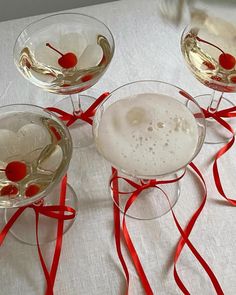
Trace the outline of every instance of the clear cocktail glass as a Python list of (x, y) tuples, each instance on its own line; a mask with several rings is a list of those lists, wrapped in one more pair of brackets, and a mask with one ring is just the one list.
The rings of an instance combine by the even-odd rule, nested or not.
[[(127, 84), (113, 91), (98, 108), (94, 118), (93, 129), (96, 147), (99, 153), (115, 167), (123, 178), (118, 179), (119, 185), (119, 204), (113, 199), (117, 206), (124, 212), (126, 204), (135, 188), (125, 180), (131, 181), (143, 186), (151, 181), (169, 181), (162, 184), (142, 190), (138, 197), (127, 212), (128, 216), (139, 219), (153, 219), (161, 216), (168, 212), (176, 203), (180, 194), (180, 181), (177, 181), (184, 173), (188, 165), (199, 153), (205, 138), (205, 118), (199, 105), (191, 96), (182, 89), (170, 84), (160, 81), (144, 80)], [(110, 189), (112, 197), (114, 192)]]
[[(65, 111), (78, 116), (87, 109), (96, 99), (87, 95), (81, 95), (80, 93), (93, 86), (98, 81), (108, 68), (113, 56), (115, 46), (112, 34), (106, 25), (102, 22), (93, 17), (81, 14), (71, 13), (63, 13), (49, 16), (36, 21), (29, 25), (21, 32), (16, 41), (14, 49), (14, 59), (16, 66), (20, 72), (27, 80), (46, 91), (65, 96), (54, 106)], [(85, 147), (93, 144), (91, 126), (79, 120), (70, 127), (73, 143), (73, 147)]]

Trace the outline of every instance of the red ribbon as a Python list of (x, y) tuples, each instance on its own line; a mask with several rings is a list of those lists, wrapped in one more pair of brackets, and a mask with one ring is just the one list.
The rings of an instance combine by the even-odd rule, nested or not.
[(190, 294), (190, 293), (180, 278), (177, 271), (176, 266), (177, 262), (185, 244), (187, 245), (193, 254), (200, 263), (208, 275), (217, 294), (222, 295), (224, 294), (222, 289), (216, 277), (207, 263), (202, 257), (190, 241), (189, 236), (205, 204), (207, 196), (206, 184), (201, 173), (193, 163), (190, 163), (190, 166), (200, 178), (203, 184), (204, 190), (203, 200), (199, 207), (194, 213), (187, 226), (183, 231), (171, 207), (168, 197), (162, 189), (157, 185), (176, 182), (184, 176), (184, 173), (179, 177), (175, 179), (159, 181), (151, 180), (147, 183), (137, 184), (128, 179), (118, 176), (116, 169), (112, 168), (113, 175), (110, 184), (112, 189), (115, 202), (114, 207), (114, 214), (115, 236), (118, 255), (126, 275), (127, 285), (126, 295), (128, 294), (129, 282), (129, 275), (128, 270), (121, 252), (120, 239), (120, 212), (116, 204), (119, 204), (119, 195), (120, 193), (124, 194), (126, 192), (119, 192), (118, 185), (118, 179), (122, 179), (135, 188), (125, 205), (124, 215), (122, 225), (122, 229), (127, 248), (129, 252), (138, 274), (146, 294), (150, 295), (154, 294), (149, 283), (142, 266), (137, 253), (133, 244), (126, 225), (125, 219), (127, 211), (143, 190), (153, 187), (160, 189), (165, 195), (169, 204), (174, 221), (181, 235), (181, 238), (178, 243), (174, 258), (174, 278), (181, 291), (185, 294)]
[(48, 107), (47, 110), (48, 110), (59, 115), (59, 118), (64, 121), (67, 121), (67, 124), (66, 124), (68, 127), (78, 120), (79, 119), (84, 121), (92, 125), (93, 121), (91, 117), (93, 117), (95, 113), (97, 108), (102, 101), (110, 94), (109, 92), (105, 92), (98, 98), (95, 101), (86, 111), (82, 111), (78, 114), (71, 114), (64, 111), (60, 109), (53, 107)]
[[(55, 205), (45, 206), (41, 203), (38, 205), (33, 204), (28, 206), (21, 207), (15, 212), (8, 222), (4, 227), (0, 233), (0, 247), (2, 244), (7, 234), (15, 222), (26, 209), (29, 208), (33, 209), (35, 213), (36, 227), (36, 240), (38, 252), (41, 264), (45, 277), (47, 283), (47, 287), (45, 295), (53, 295), (53, 289), (60, 257), (62, 242), (64, 221), (74, 219), (76, 215), (76, 211), (71, 207), (65, 206), (66, 192), (67, 180), (67, 176), (64, 176), (61, 183), (60, 201), (60, 205)], [(56, 244), (54, 252), (54, 255), (51, 267), (50, 272), (48, 270), (45, 263), (41, 250), (39, 242), (38, 232), (39, 222), (39, 214), (58, 220), (57, 235)]]
[(218, 161), (233, 145), (235, 141), (235, 136), (234, 131), (230, 125), (230, 124), (226, 122), (223, 118), (225, 118), (236, 117), (236, 108), (235, 106), (230, 108), (215, 112), (216, 113), (211, 113), (206, 110), (203, 110), (204, 113), (206, 118), (210, 118), (211, 117), (215, 120), (232, 134), (232, 138), (216, 153), (215, 158), (213, 164), (213, 175), (216, 186), (217, 189), (221, 196), (227, 200), (231, 205), (236, 206), (236, 200), (233, 199), (228, 197), (227, 196), (224, 191), (220, 177), (220, 175), (218, 167)]

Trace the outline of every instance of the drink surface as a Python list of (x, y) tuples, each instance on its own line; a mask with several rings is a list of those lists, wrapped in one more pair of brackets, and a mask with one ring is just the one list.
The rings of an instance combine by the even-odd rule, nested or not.
[[(70, 142), (63, 128), (56, 121), (38, 114), (27, 112), (10, 112), (0, 116), (0, 193), (0, 207), (10, 207), (18, 202), (31, 197), (43, 191), (54, 182), (68, 164), (70, 155)], [(26, 173), (19, 177), (19, 163), (26, 168)], [(18, 163), (16, 167), (7, 172), (8, 167), (12, 164)]]
[(175, 171), (187, 164), (194, 155), (198, 142), (198, 130), (196, 121), (192, 113), (182, 104), (173, 98), (168, 96), (148, 93), (127, 97), (116, 102), (109, 106), (104, 112), (99, 123), (97, 134), (95, 140), (98, 150), (103, 156), (117, 167), (122, 169), (131, 174), (139, 176), (158, 175), (164, 174)]
[[(236, 28), (234, 25), (219, 18), (206, 15), (203, 15), (202, 18), (192, 24), (188, 29), (182, 41), (181, 47), (184, 57), (192, 71), (198, 80), (210, 88), (224, 92), (236, 92), (236, 69), (235, 65), (236, 49)], [(205, 43), (205, 41), (209, 42), (212, 44)], [(224, 61), (226, 61), (226, 66), (224, 62)]]
[[(112, 49), (106, 37), (94, 31), (83, 31), (79, 25), (74, 24), (73, 27), (68, 25), (58, 24), (36, 31), (27, 41), (20, 45), (19, 54), (16, 61), (17, 66), (25, 77), (38, 86), (44, 88), (49, 91), (59, 93), (61, 92), (66, 93), (66, 89), (73, 88), (75, 93), (82, 91), (92, 86), (97, 81), (104, 71), (112, 58)], [(61, 56), (58, 52), (46, 45), (48, 43), (64, 55), (71, 52), (76, 58), (77, 62), (70, 67), (63, 68), (58, 60), (65, 57)]]

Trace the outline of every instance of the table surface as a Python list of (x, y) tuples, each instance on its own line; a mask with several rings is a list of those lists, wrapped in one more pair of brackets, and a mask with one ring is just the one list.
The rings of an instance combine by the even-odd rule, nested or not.
[[(81, 294), (85, 295), (124, 294), (125, 286), (125, 278), (117, 256), (114, 242), (112, 201), (108, 193), (107, 183), (110, 171), (109, 166), (97, 153), (94, 147), (75, 150), (69, 171), (69, 181), (78, 195), (79, 203), (79, 213), (73, 226), (64, 237), (63, 249), (55, 285), (55, 295), (70, 295)], [(115, 55), (108, 70), (99, 82), (86, 93), (97, 96), (104, 91), (111, 90), (130, 81), (144, 79), (163, 80), (178, 85), (193, 95), (204, 94), (210, 90), (200, 84), (189, 72), (181, 55), (179, 43), (183, 25), (176, 27), (163, 21), (159, 16), (158, 1), (150, 0), (124, 0), (72, 10), (94, 16), (106, 23), (114, 34), (116, 45)], [(191, 235), (191, 240), (209, 264), (220, 282), (226, 295), (236, 294), (236, 261), (235, 256), (236, 232), (236, 208), (227, 205), (217, 193), (212, 176), (212, 158), (220, 145), (204, 145), (195, 161), (205, 176), (208, 189), (208, 202)], [(155, 294), (181, 294), (174, 280), (173, 273), (173, 252), (180, 237), (170, 213), (155, 221), (139, 221), (127, 218), (129, 230), (142, 263)], [(36, 248), (20, 243), (9, 234), (0, 251), (0, 294), (21, 294), (28, 295), (44, 293), (45, 283)], [(13, 62), (12, 49), (17, 36), (24, 27), (42, 16), (37, 16), (0, 23), (0, 63), (0, 95), (10, 86), (14, 95), (1, 97), (1, 104), (25, 102), (45, 106), (51, 106), (56, 98), (24, 80), (16, 69)], [(187, 247), (183, 251), (178, 264), (178, 271), (192, 294), (211, 294), (215, 293), (207, 276)], [(198, 185), (194, 181), (193, 176), (189, 171), (182, 182), (181, 196), (174, 209), (183, 227), (200, 204), (201, 198)], [(235, 193), (236, 162), (232, 161), (234, 154), (234, 149), (222, 159), (220, 167), (227, 192), (233, 197)], [(144, 294), (137, 275), (127, 255), (125, 255), (131, 275), (130, 294), (135, 295)], [(221, 7), (217, 4), (211, 7), (200, 2), (200, 6), (233, 19), (236, 11), (235, 6)], [(47, 261), (49, 262), (53, 252), (53, 243), (42, 246)], [(2, 209), (0, 225), (3, 226), (3, 211)]]

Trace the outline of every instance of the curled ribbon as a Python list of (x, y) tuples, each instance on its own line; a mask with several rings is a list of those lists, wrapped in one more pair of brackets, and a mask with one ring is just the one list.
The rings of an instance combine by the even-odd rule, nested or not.
[[(187, 245), (193, 254), (200, 263), (208, 275), (212, 283), (215, 290), (218, 295), (224, 295), (223, 291), (215, 275), (207, 263), (202, 257), (190, 241), (189, 236), (205, 204), (207, 196), (206, 184), (202, 175), (198, 168), (191, 162), (190, 166), (199, 177), (202, 182), (204, 189), (204, 193), (202, 202), (191, 218), (186, 228), (183, 231), (171, 207), (168, 196), (166, 194), (158, 185), (176, 182), (184, 176), (185, 172), (179, 177), (175, 179), (159, 181), (151, 180), (146, 183), (137, 184), (123, 177), (119, 177), (116, 169), (112, 167), (112, 177), (110, 183), (111, 188), (113, 192), (114, 201), (117, 203), (114, 206), (114, 218), (115, 236), (117, 252), (126, 276), (127, 285), (126, 294), (128, 294), (129, 286), (129, 274), (127, 266), (125, 263), (121, 250), (121, 245), (120, 236), (121, 232), (120, 223), (120, 212), (118, 207), (119, 203), (119, 196), (118, 179), (123, 179), (136, 189), (131, 194), (125, 205), (124, 214), (122, 225), (122, 230), (126, 244), (126, 245), (141, 281), (146, 294), (149, 295), (153, 295), (154, 293), (149, 283), (144, 271), (137, 253), (133, 244), (127, 228), (125, 219), (127, 211), (143, 190), (153, 187), (161, 190), (167, 198), (174, 221), (181, 235), (181, 238), (177, 245), (174, 258), (174, 277), (178, 286), (183, 293), (190, 295), (190, 293), (180, 278), (177, 271), (176, 266), (178, 260), (185, 244)], [(121, 192), (123, 195), (125, 192)]]
[(78, 114), (75, 113), (71, 114), (64, 111), (60, 109), (54, 107), (50, 107), (46, 108), (48, 110), (56, 114), (58, 114), (60, 119), (64, 121), (67, 121), (66, 125), (69, 127), (79, 119), (84, 121), (92, 125), (93, 121), (91, 117), (93, 117), (95, 113), (97, 108), (102, 101), (110, 94), (109, 92), (105, 92), (100, 96), (95, 101), (86, 111), (82, 111)]
[(223, 118), (231, 118), (236, 117), (236, 106), (213, 113), (203, 109), (204, 114), (206, 118), (211, 118), (215, 119), (215, 120), (232, 134), (232, 138), (216, 153), (215, 158), (213, 164), (213, 175), (216, 187), (221, 196), (227, 200), (231, 205), (236, 206), (236, 200), (230, 198), (225, 194), (221, 180), (219, 171), (218, 166), (218, 161), (233, 145), (235, 141), (235, 136), (234, 131), (230, 124), (226, 122)]
[[(60, 204), (58, 205), (43, 206), (43, 203), (39, 203), (38, 205), (33, 204), (28, 206), (20, 207), (12, 216), (8, 222), (4, 227), (0, 233), (0, 247), (4, 241), (7, 234), (15, 222), (21, 215), (25, 210), (29, 208), (33, 209), (35, 213), (36, 229), (36, 240), (38, 252), (41, 264), (45, 277), (47, 283), (47, 287), (45, 295), (53, 295), (53, 289), (60, 257), (62, 242), (64, 221), (74, 219), (76, 215), (76, 211), (71, 207), (65, 206), (66, 191), (67, 179), (66, 175), (62, 180), (61, 185), (60, 200)], [(50, 272), (48, 270), (44, 261), (40, 246), (38, 233), (39, 221), (39, 216), (40, 214), (50, 218), (56, 219), (58, 220), (57, 235), (56, 242), (52, 264)]]

